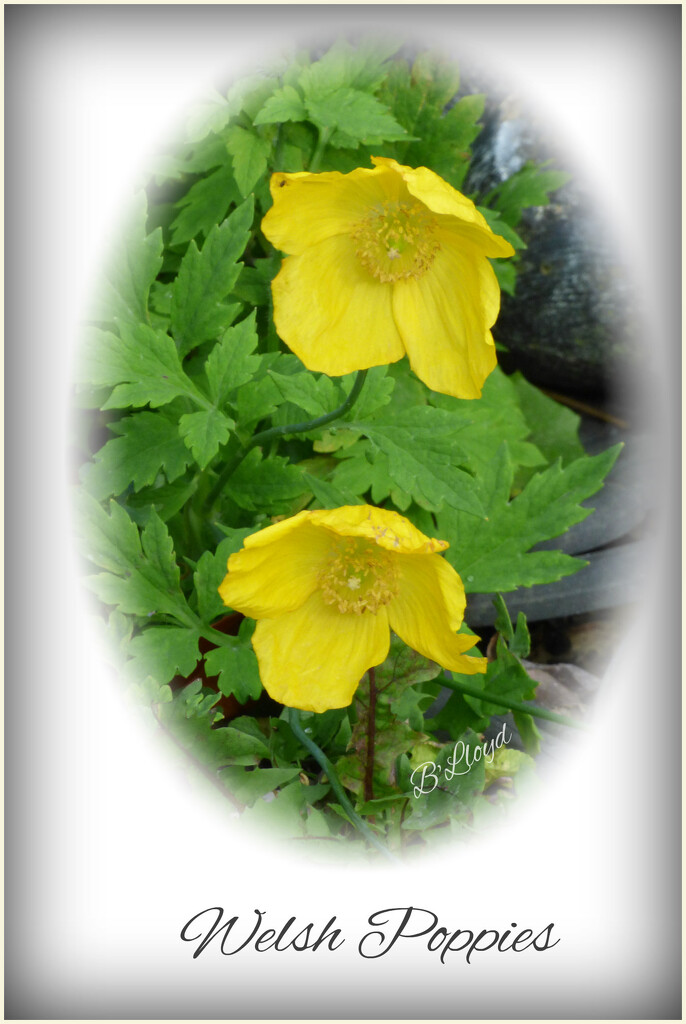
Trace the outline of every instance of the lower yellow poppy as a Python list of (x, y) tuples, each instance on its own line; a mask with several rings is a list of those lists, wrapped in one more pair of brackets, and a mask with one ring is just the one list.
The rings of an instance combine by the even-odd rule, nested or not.
[(258, 660), (262, 682), (272, 698), (288, 706), (316, 712), (348, 706), (365, 671), (384, 662), (389, 650), (391, 629), (410, 647), (452, 671), (471, 674), (486, 671), (486, 659), (464, 653), (476, 644), (478, 637), (455, 633), (462, 623), (466, 600), (460, 576), (440, 554), (448, 547), (447, 542), (428, 538), (399, 513), (364, 505), (302, 512), (246, 538), (243, 549), (231, 555), (219, 593), (226, 605), (258, 621), (252, 641)]

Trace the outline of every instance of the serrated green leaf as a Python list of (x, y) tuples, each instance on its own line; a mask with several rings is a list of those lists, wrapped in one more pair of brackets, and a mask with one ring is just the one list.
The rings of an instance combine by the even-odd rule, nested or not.
[(312, 492), (319, 505), (323, 508), (332, 509), (348, 505), (363, 504), (358, 495), (348, 491), (343, 491), (329, 482), (307, 473), (303, 473), (303, 480), (305, 484)]
[(234, 106), (229, 103), (227, 99), (214, 89), (210, 88), (205, 90), (205, 95), (201, 101), (196, 102), (186, 124), (186, 138), (189, 143), (199, 142), (211, 133), (219, 133), (227, 124), (234, 111)]
[(256, 768), (252, 770), (234, 766), (230, 766), (223, 769), (220, 773), (220, 778), (229, 791), (233, 793), (238, 800), (250, 806), (257, 800), (296, 778), (299, 774), (299, 768), (282, 769)]
[(89, 315), (91, 320), (116, 323), (138, 323), (147, 321), (147, 304), (150, 287), (162, 265), (162, 231), (158, 229), (146, 235), (147, 200), (144, 192), (139, 192), (133, 198), (119, 237), (108, 260), (99, 285), (99, 293)]
[(250, 511), (268, 511), (271, 515), (289, 513), (291, 502), (308, 490), (304, 481), (302, 471), (282, 457), (263, 458), (261, 453), (257, 448), (253, 448), (232, 475), (226, 490), (230, 496), (240, 507)]
[(159, 684), (168, 683), (176, 674), (186, 677), (191, 674), (200, 658), (198, 646), (199, 633), (195, 630), (190, 628), (166, 627), (149, 627), (129, 642), (127, 649), (131, 659), (127, 666), (139, 681), (150, 675)]
[(481, 520), (447, 509), (437, 514), (439, 535), (451, 543), (446, 556), (460, 573), (467, 592), (509, 591), (517, 587), (552, 582), (581, 568), (584, 562), (557, 551), (530, 551), (534, 544), (556, 537), (591, 513), (579, 503), (599, 490), (622, 446), (616, 446), (597, 456), (584, 456), (564, 468), (558, 462), (533, 476), (519, 495), (510, 500), (514, 468), (505, 442), (496, 457), (483, 467), (477, 481), (479, 496), (489, 518)]
[[(407, 138), (407, 133), (377, 98), (365, 92), (351, 88), (338, 88), (332, 92), (320, 93), (305, 92), (305, 104), (310, 118), (317, 126), (333, 133), (331, 140), (332, 145), (349, 146), (357, 142), (378, 144), (382, 141), (402, 140)], [(336, 132), (341, 133), (341, 137), (337, 139)]]
[(185, 625), (190, 621), (189, 609), (180, 588), (180, 574), (175, 560), (172, 541), (163, 522), (153, 512), (141, 536), (124, 509), (115, 502), (111, 502), (109, 515), (94, 498), (82, 492), (77, 497), (80, 528), (86, 557), (108, 571), (89, 578), (86, 582), (104, 603), (117, 606), (119, 610), (128, 614), (149, 616), (155, 613), (170, 614)]
[(238, 125), (232, 125), (227, 135), (227, 148), (232, 157), (234, 178), (243, 198), (249, 194), (266, 170), (271, 147), (269, 141), (263, 138), (254, 131), (243, 128)]
[(283, 401), (283, 397), (270, 376), (262, 376), (247, 383), (236, 391), (231, 400), (231, 405), (235, 408), (238, 421), (243, 429), (253, 426), (256, 422), (274, 414), (279, 406)]
[[(492, 231), (496, 234), (504, 238), (516, 249), (527, 249), (526, 244), (508, 222), (504, 220), (500, 214), (488, 207), (478, 206), (477, 209), (484, 217)], [(511, 261), (504, 262), (500, 259), (494, 258), (492, 264), (495, 270), (498, 266), (512, 266)]]
[(476, 517), (483, 518), (483, 510), (474, 479), (456, 464), (459, 448), (454, 439), (454, 423), (449, 413), (428, 406), (409, 409), (404, 415), (394, 416), (390, 414), (382, 419), (366, 423), (353, 422), (350, 426), (360, 431), (384, 452), (388, 459), (389, 473), (399, 488), (411, 495), (420, 504), (427, 502), (434, 509), (442, 508), (444, 504)]
[[(160, 483), (158, 479), (153, 486), (143, 488), (136, 493), (127, 495), (127, 508), (136, 510), (136, 521), (144, 525), (151, 512), (156, 512), (165, 523), (179, 512), (196, 491), (197, 485), (197, 478), (179, 480), (173, 483)], [(184, 458), (188, 460), (188, 453), (184, 451)]]
[(183, 370), (174, 342), (166, 333), (143, 324), (129, 325), (122, 324), (120, 337), (112, 333), (96, 330), (88, 332), (78, 372), (79, 378), (97, 386), (110, 386), (117, 385), (103, 408), (121, 408), (142, 406), (148, 404), (153, 408), (166, 404), (182, 394), (196, 399), (197, 390)]
[(110, 428), (122, 436), (110, 440), (96, 454), (93, 462), (82, 469), (82, 479), (88, 491), (96, 498), (101, 499), (122, 494), (131, 484), (136, 491), (155, 482), (158, 475), (162, 470), (170, 483), (182, 475), (190, 461), (189, 453), (178, 433), (178, 425), (164, 414), (143, 411), (112, 424)]
[(447, 106), (454, 97), (459, 86), (459, 74), (455, 65), (437, 58), (431, 54), (419, 54), (410, 71), (406, 62), (397, 62), (382, 89), (380, 96), (414, 140), (398, 147), (397, 159), (412, 166), (428, 166), (455, 187), (460, 189), (469, 164), (471, 143), (480, 131), (479, 119), (483, 110), (484, 96), (466, 95), (446, 111)]
[(498, 211), (502, 219), (515, 228), (520, 221), (523, 210), (528, 207), (546, 206), (550, 201), (549, 194), (570, 180), (570, 175), (564, 172), (545, 169), (547, 165), (537, 165), (530, 160), (522, 167), (488, 195), (488, 205)]
[(520, 408), (516, 390), (510, 378), (497, 366), (485, 382), (481, 399), (477, 401), (458, 399), (448, 395), (432, 394), (430, 398), (431, 404), (451, 414), (455, 441), (466, 460), (466, 464), (475, 472), (496, 455), (503, 438), (507, 438), (511, 457), (529, 466), (543, 465), (546, 461), (535, 446), (525, 441), (531, 429)]
[(208, 235), (211, 229), (223, 220), (232, 204), (240, 202), (241, 197), (227, 158), (227, 162), (205, 177), (198, 180), (176, 204), (179, 213), (171, 224), (171, 245), (179, 245), (201, 234)]
[(238, 277), (241, 267), (237, 261), (243, 253), (249, 238), (253, 215), (253, 201), (250, 196), (220, 225), (212, 228), (200, 252), (192, 240), (183, 259), (174, 285), (171, 308), (171, 328), (182, 357), (203, 341), (216, 337), (230, 325), (238, 310), (236, 305), (226, 305), (223, 301), (230, 292)]
[(287, 376), (270, 370), (269, 375), (274, 382), (278, 391), (284, 400), (290, 402), (306, 412), (310, 417), (318, 417), (333, 411), (341, 404), (342, 399), (336, 388), (332, 379), (323, 373), (317, 378), (307, 371)]
[(542, 393), (539, 389), (530, 384), (520, 373), (515, 373), (509, 378), (529, 428), (531, 441), (537, 446), (550, 463), (560, 457), (564, 466), (586, 454), (578, 438), (580, 417), (570, 409)]
[(250, 699), (257, 699), (263, 691), (256, 656), (251, 647), (238, 641), (209, 651), (205, 656), (206, 671), (208, 676), (218, 676), (218, 687), (225, 696), (235, 696), (238, 701), (243, 703)]
[(223, 406), (233, 391), (250, 381), (258, 370), (261, 362), (260, 356), (253, 354), (257, 346), (256, 315), (254, 310), (247, 318), (227, 330), (218, 344), (214, 347), (205, 364), (205, 368), (211, 399), (217, 407)]
[(183, 415), (179, 421), (179, 432), (200, 468), (204, 469), (214, 457), (222, 445), (225, 445), (236, 422), (216, 408), (205, 410)]
[(227, 573), (227, 562), (230, 555), (240, 549), (246, 536), (254, 532), (255, 528), (243, 528), (229, 531), (231, 535), (222, 540), (214, 552), (205, 551), (197, 563), (194, 578), (194, 584), (197, 597), (198, 613), (203, 622), (209, 624), (219, 615), (227, 610), (217, 590)]
[(399, 49), (399, 42), (395, 39), (389, 38), (385, 40), (373, 39), (362, 40), (354, 47), (344, 39), (337, 40), (321, 59), (310, 65), (306, 65), (295, 73), (295, 77), (302, 87), (314, 92), (326, 92), (345, 86), (349, 86), (372, 92), (377, 89), (386, 76), (389, 66), (385, 61)]
[(285, 85), (273, 93), (255, 118), (254, 123), (257, 125), (271, 123), (282, 123), (290, 121), (298, 122), (306, 119), (307, 113), (302, 98), (292, 85)]

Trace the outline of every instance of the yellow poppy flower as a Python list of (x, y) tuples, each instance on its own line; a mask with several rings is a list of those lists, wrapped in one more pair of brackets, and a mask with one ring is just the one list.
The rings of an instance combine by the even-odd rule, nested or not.
[(486, 671), (486, 659), (464, 654), (479, 638), (456, 633), (464, 617), (465, 593), (459, 575), (438, 553), (448, 548), (448, 542), (427, 538), (399, 513), (364, 505), (327, 510), (303, 511), (246, 538), (243, 549), (228, 558), (228, 573), (218, 590), (226, 605), (258, 620), (252, 640), (264, 686), (273, 699), (291, 707), (318, 712), (348, 706), (365, 671), (387, 659), (391, 628), (411, 648), (451, 670), (471, 674)]
[(265, 236), (288, 256), (272, 285), (275, 326), (280, 336), (309, 369), (335, 376), (399, 360), (407, 353), (412, 369), (431, 389), (463, 398), (479, 398), (484, 381), (497, 363), (491, 330), (501, 305), (498, 282), (487, 257), (508, 257), (515, 252), (509, 242), (493, 233), (473, 203), (427, 167), (411, 168), (386, 158), (373, 157), (374, 168), (359, 168), (349, 173), (275, 173), (270, 182), (273, 205), (261, 222)]

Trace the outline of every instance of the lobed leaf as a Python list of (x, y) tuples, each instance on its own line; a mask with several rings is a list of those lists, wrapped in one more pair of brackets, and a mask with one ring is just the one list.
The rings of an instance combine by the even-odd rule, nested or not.
[(85, 466), (82, 472), (83, 482), (90, 494), (99, 499), (120, 495), (132, 484), (136, 491), (155, 482), (160, 472), (164, 472), (168, 482), (172, 482), (183, 474), (190, 461), (189, 453), (179, 434), (177, 422), (163, 414), (145, 411), (134, 414), (110, 425), (110, 429), (122, 435), (107, 442), (94, 457), (94, 462)]
[(80, 527), (85, 543), (85, 554), (92, 561), (108, 571), (88, 578), (87, 584), (105, 604), (115, 605), (122, 612), (135, 615), (149, 616), (158, 613), (171, 615), (185, 625), (190, 622), (190, 612), (180, 588), (180, 574), (175, 560), (172, 541), (166, 527), (156, 514), (152, 513), (142, 535), (122, 507), (115, 502), (111, 502), (109, 515), (94, 498), (82, 492), (77, 496)]
[(146, 233), (147, 211), (147, 201), (145, 193), (141, 191), (134, 196), (128, 214), (124, 219), (121, 233), (114, 246), (102, 276), (99, 293), (89, 315), (91, 320), (115, 323), (138, 323), (147, 321), (147, 306), (149, 290), (161, 267), (163, 246), (162, 233), (159, 228), (149, 234)]
[(236, 304), (228, 305), (223, 302), (237, 280), (241, 267), (237, 261), (243, 253), (249, 239), (254, 207), (253, 198), (249, 197), (220, 225), (212, 228), (200, 252), (192, 240), (182, 262), (174, 284), (171, 307), (171, 329), (182, 357), (202, 342), (216, 337), (231, 324), (238, 311)]
[(206, 177), (200, 178), (176, 204), (179, 212), (171, 224), (171, 244), (177, 246), (201, 235), (207, 236), (213, 227), (224, 219), (231, 205), (240, 202), (241, 197), (228, 160)]
[(505, 441), (493, 461), (483, 466), (477, 480), (477, 492), (488, 519), (480, 520), (453, 509), (444, 509), (437, 514), (439, 535), (452, 545), (445, 555), (461, 575), (467, 592), (510, 591), (517, 587), (552, 582), (581, 568), (584, 562), (557, 551), (530, 551), (535, 544), (557, 536), (590, 514), (591, 510), (579, 504), (598, 490), (618, 455), (621, 444), (593, 457), (585, 456), (563, 468), (559, 461), (532, 477), (520, 494), (510, 500), (514, 467)]

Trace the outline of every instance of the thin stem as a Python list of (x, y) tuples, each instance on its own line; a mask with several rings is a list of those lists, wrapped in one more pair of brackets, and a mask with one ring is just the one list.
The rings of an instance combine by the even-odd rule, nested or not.
[(339, 802), (352, 822), (361, 834), (375, 847), (393, 862), (397, 862), (397, 858), (383, 845), (375, 834), (357, 814), (353, 808), (331, 763), (324, 753), (304, 731), (301, 724), (298, 710), (294, 708), (288, 708), (288, 718), (290, 726), (295, 736), (312, 755), (325, 773)]
[(474, 697), (487, 703), (501, 706), (513, 711), (525, 713), (533, 717), (552, 721), (570, 727), (586, 731), (587, 726), (563, 715), (522, 702), (507, 699), (483, 690), (457, 682), (445, 674), (441, 681), (443, 685), (461, 694)]
[(250, 441), (237, 452), (233, 458), (226, 464), (208, 495), (205, 505), (205, 511), (211, 510), (231, 476), (252, 448), (276, 438), (287, 435), (307, 432), (328, 424), (343, 415), (353, 406), (361, 391), (368, 371), (364, 369), (358, 371), (353, 385), (350, 392), (342, 405), (333, 411), (312, 420), (290, 425), (273, 427), (254, 435)]
[(373, 790), (373, 779), (375, 747), (375, 723), (377, 693), (374, 668), (368, 669), (369, 683), (369, 699), (367, 719), (367, 735), (364, 789), (365, 803), (374, 799)]
[(314, 173), (318, 171), (324, 151), (331, 135), (331, 128), (319, 128), (319, 135), (317, 145), (314, 152), (308, 169), (310, 173)]

